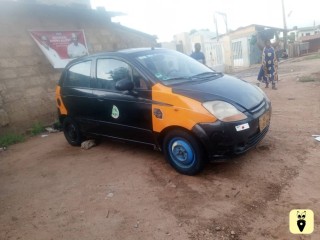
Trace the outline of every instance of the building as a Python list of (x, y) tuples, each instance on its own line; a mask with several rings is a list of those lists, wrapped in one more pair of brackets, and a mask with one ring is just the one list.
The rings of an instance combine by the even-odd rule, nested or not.
[(296, 28), (293, 30), (289, 32), (289, 36), (292, 35), (294, 36), (294, 41), (300, 41), (301, 38), (310, 36), (317, 35), (319, 32), (320, 34), (320, 26), (318, 25), (319, 26), (304, 27), (300, 28)]
[(232, 71), (233, 68), (242, 67), (248, 67), (254, 64), (261, 63), (261, 58), (262, 50), (264, 46), (264, 39), (275, 39), (283, 29), (253, 24), (251, 25), (239, 28), (226, 34), (222, 35), (217, 38), (212, 39), (210, 44), (217, 46), (221, 46), (225, 71), (227, 72)]
[[(65, 31), (77, 31), (82, 32), (85, 39), (86, 47), (89, 54), (102, 51), (113, 51), (126, 48), (145, 47), (156, 46), (156, 37), (120, 25), (112, 22), (111, 18), (118, 14), (100, 9), (94, 10), (88, 7), (89, 0), (75, 1), (46, 1), (42, 0), (36, 1), (10, 1), (0, 0), (0, 106), (0, 135), (10, 132), (23, 132), (38, 122), (45, 125), (56, 121), (55, 88), (62, 70), (54, 67), (31, 35), (32, 30), (61, 34)], [(57, 38), (57, 45), (61, 39)]]
[(194, 50), (195, 43), (200, 43), (202, 47), (202, 51), (206, 57), (207, 63), (206, 63), (209, 67), (216, 68), (217, 63), (222, 64), (223, 58), (222, 53), (222, 49), (218, 47), (219, 50), (217, 54), (215, 48), (218, 46), (214, 46), (210, 43), (212, 38), (216, 36), (215, 33), (208, 30), (194, 30), (189, 33), (184, 32), (174, 35), (174, 40), (171, 42), (167, 42), (161, 43), (161, 47), (179, 51), (187, 55), (191, 55)]
[(306, 47), (301, 49), (301, 51), (306, 51), (307, 53), (312, 52), (318, 52), (320, 49), (320, 32), (312, 35), (310, 35), (304, 36), (300, 38), (300, 42), (303, 44), (300, 44), (301, 46), (306, 45)]
[(182, 32), (184, 33), (181, 33), (174, 35), (174, 41), (176, 45), (176, 50), (186, 54), (191, 54), (192, 50), (192, 47), (190, 37), (190, 33)]
[(306, 53), (312, 52), (316, 52), (320, 50), (320, 27), (319, 25), (317, 26), (298, 28), (296, 28), (293, 30), (289, 32), (289, 42), (290, 40), (289, 49), (289, 56), (299, 56)]

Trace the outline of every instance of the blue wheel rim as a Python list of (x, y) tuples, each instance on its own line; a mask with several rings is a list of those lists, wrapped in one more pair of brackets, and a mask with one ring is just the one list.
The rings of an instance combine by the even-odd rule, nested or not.
[(191, 167), (195, 163), (196, 159), (194, 151), (192, 147), (189, 142), (188, 142), (182, 138), (174, 138), (169, 142), (168, 149), (168, 150), (170, 157), (174, 163), (178, 166), (182, 168), (187, 168)]

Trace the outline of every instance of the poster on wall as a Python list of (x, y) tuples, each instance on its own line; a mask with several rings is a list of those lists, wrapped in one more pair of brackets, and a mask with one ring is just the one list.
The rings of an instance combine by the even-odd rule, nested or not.
[(83, 30), (63, 31), (51, 31), (33, 30), (29, 30), (30, 34), (39, 47), (50, 62), (54, 68), (64, 68), (67, 64), (71, 60), (88, 54), (88, 50), (85, 37)]

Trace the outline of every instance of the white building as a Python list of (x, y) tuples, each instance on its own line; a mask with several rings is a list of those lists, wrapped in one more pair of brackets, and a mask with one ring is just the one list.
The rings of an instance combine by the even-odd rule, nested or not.
[(223, 50), (222, 45), (214, 40), (212, 40), (216, 35), (215, 33), (208, 30), (200, 30), (198, 31), (193, 31), (189, 33), (184, 32), (179, 34), (174, 35), (174, 40), (170, 43), (161, 43), (162, 47), (167, 48), (174, 49), (183, 53), (187, 55), (191, 55), (194, 50), (195, 43), (201, 43), (201, 50), (204, 54), (206, 58), (206, 65), (218, 71), (224, 71), (224, 61)]
[(293, 30), (288, 33), (289, 36), (293, 34), (295, 38), (293, 39), (296, 41), (300, 41), (301, 38), (307, 36), (312, 36), (317, 34), (320, 33), (320, 26), (318, 25), (319, 26), (305, 27), (301, 28), (297, 28)]

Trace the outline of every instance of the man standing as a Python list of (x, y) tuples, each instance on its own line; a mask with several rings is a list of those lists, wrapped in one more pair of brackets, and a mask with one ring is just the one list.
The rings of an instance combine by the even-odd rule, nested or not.
[(201, 46), (200, 43), (195, 43), (194, 47), (195, 51), (191, 54), (191, 57), (200, 62), (204, 64), (206, 64), (205, 55), (204, 56), (203, 52), (199, 51), (201, 50)]
[(42, 51), (54, 68), (64, 68), (67, 64), (69, 62), (68, 59), (62, 59), (59, 55), (56, 50), (51, 47), (51, 44), (49, 39), (46, 35), (42, 35), (40, 38), (38, 45)]
[(51, 61), (55, 61), (60, 60), (60, 57), (58, 53), (50, 46), (50, 42), (47, 36), (43, 35), (42, 35), (40, 39), (40, 43), (41, 43), (40, 47), (43, 52)]
[(88, 54), (88, 52), (85, 46), (78, 41), (78, 38), (76, 34), (72, 32), (71, 43), (68, 45), (67, 50), (69, 58), (75, 58), (83, 56)]

